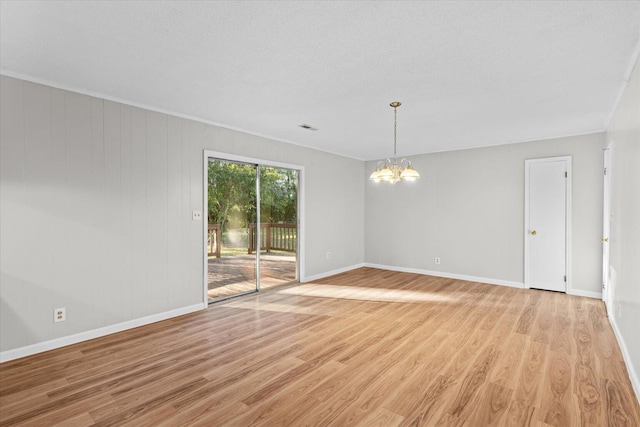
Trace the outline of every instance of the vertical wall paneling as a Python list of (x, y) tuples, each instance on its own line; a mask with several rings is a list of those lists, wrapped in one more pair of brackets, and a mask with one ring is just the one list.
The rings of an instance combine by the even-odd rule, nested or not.
[(3, 80), (0, 89), (2, 95), (0, 107), (0, 138), (2, 142), (0, 146), (0, 233), (2, 237), (0, 241), (1, 278), (0, 283), (0, 335), (2, 339), (1, 349), (5, 350), (27, 345), (28, 337), (29, 314), (26, 309), (30, 306), (28, 289), (31, 285), (24, 279), (26, 251), (26, 246), (22, 236), (27, 226), (24, 221), (26, 198), (24, 187), (24, 169), (25, 155), (24, 132), (24, 102), (23, 83), (13, 80)]
[[(67, 163), (66, 96), (64, 91), (56, 89), (51, 89), (51, 100), (52, 118), (51, 127), (52, 139), (50, 163), (52, 171), (48, 189), (51, 195), (51, 221), (50, 254), (52, 266), (49, 276), (52, 292), (49, 309), (49, 317), (46, 323), (52, 325), (53, 310), (62, 307), (66, 307), (69, 300), (68, 294), (71, 264), (71, 258), (69, 252), (66, 248), (69, 225), (68, 218), (70, 191), (67, 185)], [(53, 324), (53, 338), (59, 338), (68, 334), (67, 322)]]
[(148, 275), (147, 298), (151, 312), (162, 312), (167, 310), (166, 302), (167, 288), (167, 210), (168, 203), (167, 194), (167, 116), (152, 112), (147, 112), (147, 216), (148, 238), (147, 265)]
[(87, 96), (70, 93), (66, 95), (66, 123), (67, 157), (66, 161), (67, 187), (70, 192), (67, 215), (69, 226), (66, 240), (70, 266), (67, 308), (67, 321), (68, 333), (72, 334), (97, 327), (95, 315), (98, 301), (95, 297), (96, 291), (92, 285), (92, 257), (90, 245), (93, 243), (94, 233), (92, 226), (94, 222), (92, 205), (94, 201), (92, 175), (92, 133), (91, 129), (92, 119), (92, 101)]
[(91, 98), (91, 152), (90, 185), (86, 210), (87, 219), (89, 223), (89, 241), (85, 243), (85, 251), (89, 254), (88, 273), (84, 278), (88, 288), (92, 288), (95, 308), (92, 314), (92, 323), (95, 328), (103, 326), (105, 322), (105, 297), (108, 293), (107, 270), (112, 267), (105, 264), (105, 256), (107, 252), (105, 246), (107, 236), (105, 232), (105, 157), (104, 134), (104, 101), (99, 99)]
[(166, 306), (170, 305), (171, 301), (181, 301), (183, 289), (183, 258), (181, 249), (184, 245), (183, 232), (181, 222), (182, 206), (183, 202), (182, 195), (182, 139), (182, 120), (174, 117), (168, 117), (167, 126), (167, 169), (166, 173), (167, 179), (167, 245), (166, 249), (167, 283)]
[(100, 243), (103, 248), (101, 263), (103, 267), (105, 292), (103, 292), (104, 314), (104, 324), (113, 324), (124, 321), (121, 304), (121, 296), (124, 290), (122, 285), (123, 261), (119, 249), (124, 246), (124, 237), (122, 231), (122, 219), (121, 214), (122, 206), (121, 137), (121, 114), (119, 104), (113, 102), (105, 101), (104, 106), (104, 208), (103, 212), (104, 224), (104, 232), (103, 239)]
[(130, 106), (120, 105), (120, 119), (119, 123), (120, 141), (120, 198), (121, 202), (119, 215), (121, 230), (121, 246), (119, 246), (119, 257), (122, 267), (120, 288), (121, 292), (118, 296), (121, 316), (121, 320), (128, 320), (135, 317), (134, 301), (131, 297), (131, 289), (133, 281), (133, 235), (132, 218), (133, 214), (132, 167), (132, 110)]
[(23, 238), (25, 254), (25, 273), (22, 278), (28, 283), (30, 297), (27, 312), (30, 317), (37, 320), (43, 327), (30, 330), (28, 342), (32, 343), (40, 341), (51, 335), (53, 330), (52, 311), (49, 305), (52, 292), (50, 277), (52, 266), (50, 253), (56, 249), (51, 240), (51, 195), (49, 191), (51, 170), (51, 89), (40, 85), (25, 85), (24, 90), (24, 193)]
[(180, 225), (182, 234), (184, 238), (181, 253), (180, 263), (182, 267), (181, 274), (182, 283), (180, 300), (184, 303), (190, 300), (191, 296), (189, 292), (192, 274), (191, 269), (191, 242), (193, 238), (191, 231), (191, 222), (189, 221), (191, 208), (191, 166), (190, 162), (191, 158), (190, 154), (192, 149), (192, 124), (184, 120), (180, 119), (182, 126), (182, 143), (180, 147), (181, 171), (181, 196)]
[[(195, 122), (191, 124), (192, 131), (190, 144), (191, 148), (189, 152), (190, 178), (190, 210), (203, 210), (203, 202), (202, 169), (197, 166), (202, 164), (203, 152), (202, 147), (206, 147), (206, 142), (205, 138), (206, 126), (203, 124)], [(199, 280), (201, 284), (200, 289), (190, 288), (188, 289), (190, 299), (198, 298), (199, 300), (204, 302), (204, 297), (202, 285), (203, 281), (203, 271), (204, 267), (203, 262), (204, 238), (203, 234), (202, 221), (196, 221), (191, 219), (191, 214), (189, 213), (187, 218), (190, 223), (190, 232), (191, 238), (189, 254), (190, 268), (190, 283), (194, 283)]]
[(131, 285), (129, 292), (134, 305), (133, 312), (143, 316), (151, 314), (147, 298), (148, 267), (147, 263), (148, 235), (147, 184), (146, 112), (137, 108), (131, 108), (131, 165), (132, 175), (131, 179), (132, 207), (131, 223), (132, 247), (132, 253), (131, 262), (132, 266)]

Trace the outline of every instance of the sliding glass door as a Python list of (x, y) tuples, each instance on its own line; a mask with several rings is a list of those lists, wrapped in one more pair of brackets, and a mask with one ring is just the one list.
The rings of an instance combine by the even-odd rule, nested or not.
[(271, 287), (298, 281), (298, 190), (299, 174), (297, 170), (213, 158), (209, 158), (207, 168), (207, 295), (209, 303)]

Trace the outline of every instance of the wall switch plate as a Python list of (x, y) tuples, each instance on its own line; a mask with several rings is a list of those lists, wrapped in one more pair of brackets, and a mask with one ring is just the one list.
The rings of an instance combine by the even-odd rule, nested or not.
[(66, 308), (58, 308), (54, 309), (54, 323), (61, 322), (66, 320)]
[(202, 211), (194, 210), (192, 213), (192, 219), (195, 220), (201, 220), (202, 218)]

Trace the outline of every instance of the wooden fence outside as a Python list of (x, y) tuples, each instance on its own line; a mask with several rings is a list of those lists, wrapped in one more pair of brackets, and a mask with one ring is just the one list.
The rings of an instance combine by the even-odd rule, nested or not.
[[(260, 227), (261, 239), (261, 250), (268, 252), (275, 250), (296, 253), (297, 249), (297, 224), (266, 223), (262, 223)], [(255, 252), (257, 243), (256, 224), (249, 224), (249, 243), (248, 254)]]
[(217, 259), (221, 257), (220, 251), (222, 242), (220, 224), (208, 224), (208, 256), (215, 255)]

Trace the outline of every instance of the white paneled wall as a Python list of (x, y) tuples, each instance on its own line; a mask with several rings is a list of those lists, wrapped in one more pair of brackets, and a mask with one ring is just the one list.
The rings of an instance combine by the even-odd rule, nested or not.
[[(3, 351), (26, 346), (196, 304), (202, 303), (200, 235), (179, 217), (187, 218), (192, 205), (201, 206), (200, 170), (192, 171), (197, 153), (184, 131), (184, 120), (86, 96), (12, 79), (2, 78), (2, 229), (2, 322), (0, 327)], [(67, 307), (67, 322), (53, 324), (53, 310), (57, 307)]]
[[(307, 275), (316, 275), (364, 262), (362, 215), (364, 208), (363, 162), (286, 144), (189, 120), (3, 76), (1, 80), (0, 143), (0, 359), (8, 359), (203, 307), (203, 222), (191, 220), (191, 210), (203, 210), (203, 153), (204, 149), (303, 165), (306, 172)], [(53, 324), (53, 310), (66, 306), (67, 321)], [(333, 251), (332, 260), (326, 260), (325, 251)], [(332, 170), (339, 174), (327, 176)]]

